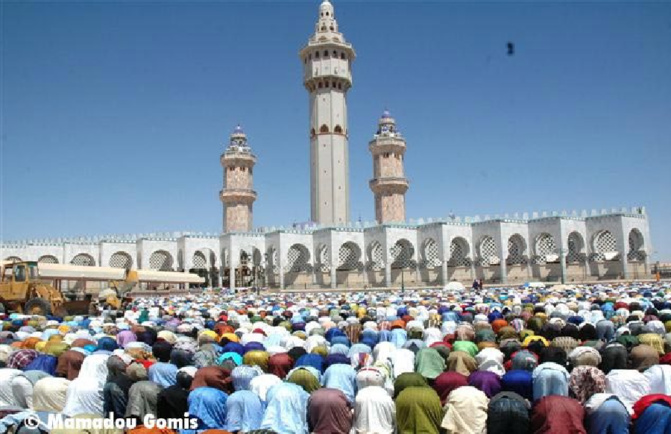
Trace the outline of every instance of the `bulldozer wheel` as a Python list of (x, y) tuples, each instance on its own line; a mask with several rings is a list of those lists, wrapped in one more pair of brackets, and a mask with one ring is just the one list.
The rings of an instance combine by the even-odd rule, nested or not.
[(38, 315), (45, 316), (50, 313), (50, 307), (48, 302), (44, 298), (39, 297), (28, 300), (25, 305), (24, 309), (24, 313), (30, 315)]

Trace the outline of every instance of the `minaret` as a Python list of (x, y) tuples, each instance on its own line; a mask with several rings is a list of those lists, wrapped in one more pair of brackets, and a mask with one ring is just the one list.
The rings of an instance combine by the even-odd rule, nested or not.
[(304, 65), (303, 78), (304, 86), (309, 91), (310, 113), (311, 197), (311, 220), (320, 224), (339, 225), (347, 223), (349, 219), (348, 127), (346, 94), (352, 84), (351, 65), (355, 57), (352, 45), (346, 42), (343, 35), (339, 32), (332, 5), (328, 0), (324, 0), (319, 8), (319, 18), (315, 28), (315, 33), (310, 38), (307, 45), (300, 51), (300, 57)]
[(373, 139), (369, 143), (369, 149), (373, 157), (373, 178), (369, 183), (370, 187), (374, 194), (376, 220), (381, 224), (391, 222), (405, 222), (405, 194), (409, 186), (409, 182), (405, 176), (403, 162), (406, 145), (405, 140), (397, 130), (395, 121), (386, 109), (378, 122), (378, 129)]
[(223, 232), (244, 232), (251, 231), (253, 224), (253, 204), (257, 196), (253, 188), (253, 168), (257, 160), (247, 143), (247, 137), (239, 124), (231, 134), (229, 145), (221, 157), (221, 163), (224, 170), (224, 184), (220, 196), (224, 208), (223, 219)]

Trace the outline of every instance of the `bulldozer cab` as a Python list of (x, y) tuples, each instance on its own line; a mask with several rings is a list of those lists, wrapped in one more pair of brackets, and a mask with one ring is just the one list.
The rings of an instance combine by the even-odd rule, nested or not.
[(20, 297), (24, 297), (30, 285), (31, 281), (38, 281), (37, 262), (4, 262), (2, 265), (2, 280), (0, 283), (0, 297), (11, 300)]
[(7, 261), (2, 263), (1, 272), (2, 279), (0, 283), (0, 300), (2, 307), (10, 310), (21, 311), (28, 313), (45, 315), (56, 310), (61, 307), (63, 301), (60, 292), (53, 287), (50, 282), (40, 280), (38, 272), (38, 263), (34, 261), (11, 262)]

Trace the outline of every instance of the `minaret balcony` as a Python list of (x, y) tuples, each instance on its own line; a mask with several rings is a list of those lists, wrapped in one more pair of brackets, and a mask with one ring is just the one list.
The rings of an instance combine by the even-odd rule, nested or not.
[(380, 178), (376, 178), (369, 181), (369, 185), (371, 189), (374, 193), (391, 193), (402, 194), (406, 192), (409, 187), (409, 182), (407, 178), (403, 177), (382, 177)]
[(369, 150), (373, 155), (377, 155), (387, 153), (395, 153), (404, 154), (406, 149), (406, 145), (405, 141), (399, 138), (394, 138), (390, 137), (388, 138), (380, 138), (373, 140), (369, 143)]
[(257, 199), (257, 195), (256, 191), (249, 189), (225, 189), (220, 191), (220, 200), (225, 203), (253, 203)]
[(257, 160), (256, 156), (254, 154), (250, 153), (235, 151), (225, 151), (221, 156), (221, 165), (225, 167), (232, 166), (243, 166), (247, 167), (254, 166)]

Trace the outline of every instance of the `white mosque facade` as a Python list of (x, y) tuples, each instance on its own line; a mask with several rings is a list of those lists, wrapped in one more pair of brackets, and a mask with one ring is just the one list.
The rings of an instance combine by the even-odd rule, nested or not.
[(404, 170), (406, 142), (388, 111), (383, 112), (369, 146), (373, 162), (373, 171), (369, 186), (373, 193), (376, 222), (350, 222), (349, 200), (347, 92), (352, 85), (352, 66), (356, 52), (339, 31), (332, 4), (325, 0), (320, 7), (315, 32), (299, 54), (303, 65), (303, 83), (309, 95), (310, 140), (311, 223), (297, 227), (253, 228), (253, 205), (257, 198), (253, 185), (253, 171), (256, 160), (242, 128), (236, 127), (221, 158), (224, 179), (220, 197), (223, 207), (223, 230), (222, 234), (182, 233), (145, 234), (8, 242), (2, 244), (0, 256), (6, 260), (34, 260), (42, 262), (192, 272), (205, 276), (210, 286), (236, 287), (257, 285), (283, 289), (441, 286), (451, 281), (469, 282), (475, 279), (484, 279), (485, 283), (518, 284), (528, 281), (586, 281), (648, 278), (649, 274), (647, 259), (652, 250), (647, 215), (643, 207), (588, 211), (520, 214), (489, 217), (431, 219), (405, 221), (405, 195), (410, 186)]

